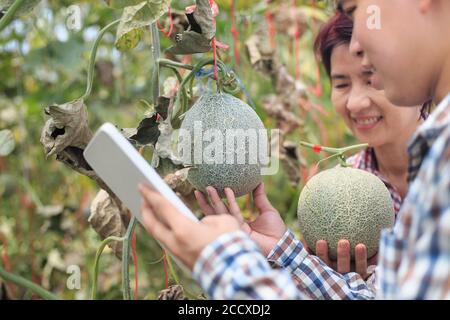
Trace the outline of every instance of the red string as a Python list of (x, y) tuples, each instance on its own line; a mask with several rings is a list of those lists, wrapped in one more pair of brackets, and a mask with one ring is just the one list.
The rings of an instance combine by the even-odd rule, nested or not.
[(169, 276), (167, 266), (167, 262), (166, 251), (164, 251), (163, 262), (165, 277), (165, 288), (167, 289), (169, 285)]
[[(299, 80), (300, 78), (301, 73), (300, 66), (300, 41), (301, 29), (300, 22), (296, 20), (295, 24), (294, 43), (295, 67), (296, 65), (296, 79)], [(297, 11), (296, 10), (296, 0), (292, 0), (293, 12)]]
[[(216, 41), (216, 37), (214, 36), (212, 40), (213, 55), (214, 63), (214, 80), (217, 80), (217, 62)], [(212, 11), (214, 3), (214, 1), (213, 0), (209, 0), (209, 3)], [(213, 14), (214, 22), (214, 27), (216, 27), (216, 20)]]
[(320, 153), (322, 149), (323, 148), (319, 145), (313, 145), (312, 150), (312, 151), (316, 153)]
[(231, 32), (233, 37), (234, 45), (234, 53), (235, 63), (238, 67), (240, 64), (240, 59), (238, 47), (239, 43), (238, 36), (236, 20), (235, 11), (235, 1), (231, 0), (231, 9), (232, 25)]
[[(321, 76), (321, 71), (319, 63), (316, 64), (317, 70), (317, 83), (314, 89), (313, 90), (314, 94), (318, 97), (321, 97), (322, 95)], [(316, 9), (317, 7), (317, 5), (316, 0), (314, 0), (312, 4), (313, 8)]]
[(318, 97), (321, 97), (322, 93), (321, 78), (321, 73), (320, 66), (317, 62), (317, 83), (315, 87), (313, 89), (314, 94)]
[(169, 27), (169, 31), (167, 32), (165, 31), (160, 23), (159, 18), (157, 21), (157, 25), (159, 29), (166, 37), (170, 37), (172, 33), (173, 29), (173, 20), (171, 11), (171, 7), (169, 6), (168, 10), (169, 22), (170, 26)]
[(136, 233), (134, 233), (132, 239), (131, 245), (132, 249), (132, 253), (135, 270), (135, 284), (134, 297), (136, 301), (138, 298), (138, 289), (139, 285), (138, 274), (139, 273), (138, 264), (137, 251), (136, 246), (137, 238)]
[[(265, 19), (267, 24), (269, 37), (270, 41), (271, 48), (274, 49), (276, 44), (275, 43), (276, 30), (275, 30), (273, 22), (273, 13), (269, 11), (266, 11), (265, 15)], [(270, 2), (270, 0), (266, 0), (267, 4), (271, 3)]]

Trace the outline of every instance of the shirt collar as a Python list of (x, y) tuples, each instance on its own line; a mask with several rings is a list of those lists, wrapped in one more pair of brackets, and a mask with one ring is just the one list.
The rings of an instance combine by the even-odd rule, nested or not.
[(410, 141), (408, 150), (418, 141), (421, 140), (427, 144), (429, 148), (434, 142), (443, 129), (450, 124), (450, 93), (437, 107), (429, 116), (425, 121), (417, 130)]
[(419, 127), (413, 136), (408, 146), (409, 161), (408, 178), (408, 182), (413, 181), (416, 177), (421, 166), (423, 160), (431, 147), (441, 133), (450, 123), (450, 93), (437, 107), (429, 116), (425, 122)]

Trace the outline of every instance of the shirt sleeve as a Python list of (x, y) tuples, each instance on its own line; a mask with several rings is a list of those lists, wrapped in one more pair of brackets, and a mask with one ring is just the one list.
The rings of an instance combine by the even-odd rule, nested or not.
[(208, 296), (214, 299), (306, 299), (297, 289), (288, 271), (281, 269), (272, 269), (269, 264), (255, 243), (242, 231), (236, 231), (230, 233), (224, 234), (204, 248), (193, 269), (193, 276), (199, 283)]
[(421, 166), (419, 173), (411, 186), (404, 204), (399, 214), (399, 222), (395, 226), (393, 231), (383, 233), (380, 248), (380, 282), (381, 292), (380, 299), (450, 299), (450, 129), (446, 128), (446, 139), (437, 139)]
[(366, 281), (357, 273), (352, 272), (344, 274), (337, 273), (331, 268), (326, 265), (320, 258), (309, 254), (301, 243), (289, 229), (282, 238), (268, 255), (267, 259), (274, 265), (285, 269), (291, 274), (298, 290), (302, 294), (312, 299), (374, 299), (376, 291), (376, 271), (374, 271), (370, 278)]

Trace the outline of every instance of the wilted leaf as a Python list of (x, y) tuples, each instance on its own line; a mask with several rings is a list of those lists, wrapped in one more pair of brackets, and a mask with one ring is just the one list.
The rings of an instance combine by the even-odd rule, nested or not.
[(176, 171), (177, 172), (171, 173), (169, 174), (164, 177), (164, 181), (174, 190), (181, 189), (185, 187), (188, 174), (189, 170), (191, 169), (189, 166), (188, 168), (184, 168)]
[(37, 213), (45, 217), (50, 217), (55, 216), (62, 213), (64, 209), (64, 206), (62, 205), (49, 205), (47, 206), (38, 207), (37, 209)]
[(116, 41), (116, 47), (120, 50), (128, 50), (134, 48), (138, 43), (142, 33), (142, 28), (148, 26), (157, 20), (168, 10), (171, 0), (148, 0), (146, 1), (142, 1), (135, 5), (125, 7), (122, 14), (121, 20), (118, 27)]
[(176, 44), (168, 49), (167, 48), (167, 52), (174, 54), (188, 54), (203, 53), (208, 52), (212, 49), (211, 44), (211, 39), (207, 39), (202, 35), (193, 31), (186, 31), (181, 34), (176, 34)]
[(157, 104), (155, 108), (156, 112), (165, 120), (167, 118), (169, 105), (170, 105), (170, 100), (172, 99), (163, 96), (159, 96), (158, 99)]
[(189, 26), (187, 30), (180, 34), (175, 35), (176, 44), (168, 49), (167, 52), (175, 54), (187, 54), (202, 53), (210, 51), (212, 49), (211, 45), (211, 41), (215, 35), (216, 28), (212, 11), (208, 0), (196, 0), (196, 7), (192, 13), (185, 13), (189, 21)]
[(156, 156), (160, 158), (168, 158), (176, 164), (181, 164), (182, 162), (174, 151), (176, 150), (177, 142), (173, 133), (174, 131), (171, 125), (169, 120), (165, 120), (159, 124), (159, 128), (160, 134), (157, 141), (155, 145), (154, 153), (154, 157)]
[(263, 108), (270, 117), (277, 120), (278, 124), (277, 127), (279, 127), (285, 134), (289, 133), (303, 125), (303, 121), (299, 117), (289, 110), (289, 105), (283, 102), (280, 96), (271, 95), (263, 99)]
[(158, 300), (188, 300), (185, 296), (183, 287), (180, 285), (172, 285), (165, 289), (161, 290), (158, 296)]
[(82, 99), (78, 99), (68, 103), (60, 105), (52, 105), (45, 108), (45, 113), (51, 117), (46, 123), (41, 134), (41, 142), (44, 146), (45, 151), (47, 156), (60, 153), (64, 150), (69, 147), (75, 148), (74, 152), (78, 149), (83, 150), (87, 145), (92, 137), (92, 133), (88, 126), (87, 109)]
[(149, 144), (155, 145), (158, 139), (160, 132), (158, 126), (157, 118), (159, 118), (155, 112), (151, 117), (143, 119), (139, 124), (135, 134), (131, 135), (128, 139), (135, 141), (139, 145), (143, 146)]
[(269, 45), (268, 41), (264, 41), (262, 36), (255, 34), (246, 40), (245, 44), (248, 56), (252, 67), (264, 74), (269, 75), (273, 73), (275, 68), (274, 63), (274, 51)]
[[(122, 218), (121, 208), (113, 200), (105, 190), (100, 190), (94, 199), (91, 204), (91, 213), (88, 219), (89, 222), (95, 231), (104, 239), (110, 236), (121, 236), (126, 232), (126, 228)], [(122, 250), (122, 243), (117, 242), (113, 242), (109, 245), (117, 257), (121, 260)]]
[(300, 174), (301, 162), (297, 144), (289, 141), (285, 141), (280, 151), (280, 161), (285, 171), (289, 181), (292, 186), (296, 188), (300, 182)]
[(0, 130), (0, 156), (4, 156), (3, 157), (8, 155), (13, 151), (15, 147), (15, 143), (13, 135), (11, 131), (11, 130), (6, 129), (4, 130)]

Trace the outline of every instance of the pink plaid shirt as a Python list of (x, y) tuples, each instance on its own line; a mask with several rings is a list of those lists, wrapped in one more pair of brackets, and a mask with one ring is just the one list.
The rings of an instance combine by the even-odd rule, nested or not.
[(391, 195), (393, 201), (395, 213), (396, 214), (398, 213), (402, 204), (403, 200), (400, 195), (396, 188), (383, 177), (379, 171), (377, 162), (375, 154), (373, 148), (368, 147), (351, 157), (347, 159), (347, 163), (351, 165), (353, 168), (357, 168), (371, 173), (378, 177), (385, 184)]

